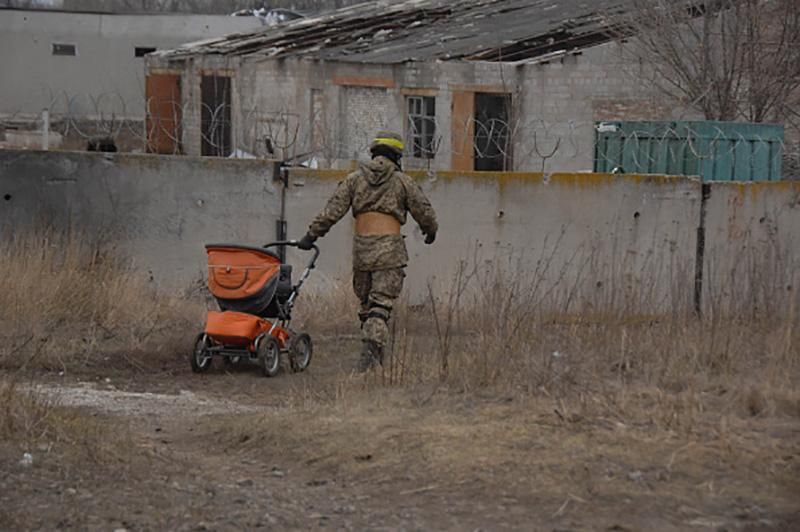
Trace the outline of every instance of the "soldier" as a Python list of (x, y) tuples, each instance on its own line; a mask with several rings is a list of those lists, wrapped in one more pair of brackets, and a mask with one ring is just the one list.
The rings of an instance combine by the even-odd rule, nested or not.
[(388, 323), (394, 303), (402, 288), (408, 256), (403, 236), (400, 231), (408, 211), (424, 233), (426, 244), (433, 244), (438, 228), (434, 210), (419, 186), (407, 175), (401, 172), (400, 163), (404, 146), (400, 135), (380, 131), (370, 146), (371, 162), (359, 165), (359, 169), (349, 175), (341, 182), (323, 210), (311, 223), (307, 233), (297, 244), (302, 249), (308, 249), (351, 209), (355, 218), (355, 232), (353, 242), (353, 289), (361, 304), (359, 315), (362, 325), (362, 350), (357, 370), (363, 372), (383, 362), (383, 355), (389, 334)]

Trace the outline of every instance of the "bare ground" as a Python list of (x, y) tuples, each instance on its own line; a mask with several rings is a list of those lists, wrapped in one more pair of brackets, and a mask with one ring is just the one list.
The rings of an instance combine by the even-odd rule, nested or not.
[[(430, 384), (395, 388), (379, 385), (380, 376), (352, 376), (354, 338), (322, 338), (310, 369), (304, 374), (283, 373), (267, 381), (254, 368), (226, 372), (220, 363), (207, 375), (193, 375), (184, 359), (133, 366), (112, 360), (72, 373), (4, 372), (38, 394), (108, 427), (104, 442), (0, 441), (0, 530), (241, 530), (245, 529), (464, 530), (800, 530), (800, 404), (792, 403), (766, 415), (719, 415), (720, 409), (674, 409), (675, 420), (629, 419), (611, 406), (577, 409), (550, 397), (496, 392), (461, 394)], [(698, 405), (713, 405), (722, 392), (708, 390)], [(644, 404), (655, 399), (644, 391), (630, 400)], [(33, 465), (19, 463), (24, 451), (33, 455)]]

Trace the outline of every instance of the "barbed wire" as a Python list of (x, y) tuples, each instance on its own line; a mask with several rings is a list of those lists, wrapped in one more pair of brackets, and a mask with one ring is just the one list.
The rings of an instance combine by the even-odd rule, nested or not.
[[(48, 111), (51, 132), (87, 145), (100, 139), (108, 139), (127, 151), (147, 151), (168, 154), (179, 154), (203, 151), (196, 146), (202, 145), (206, 155), (279, 158), (301, 164), (331, 167), (366, 153), (376, 127), (403, 130), (408, 148), (407, 167), (431, 168), (439, 161), (466, 157), (483, 163), (495, 170), (531, 170), (550, 172), (564, 168), (585, 170), (600, 169), (645, 173), (664, 173), (671, 162), (673, 171), (682, 163), (697, 174), (709, 162), (730, 170), (740, 163), (749, 168), (753, 160), (773, 166), (780, 153), (784, 178), (800, 179), (800, 138), (780, 139), (759, 134), (747, 134), (710, 122), (697, 129), (685, 122), (663, 123), (660, 127), (640, 128), (626, 126), (615, 136), (612, 131), (599, 131), (597, 121), (548, 121), (541, 117), (522, 116), (512, 109), (506, 112), (512, 119), (490, 118), (482, 121), (471, 116), (456, 128), (450, 121), (445, 126), (437, 116), (427, 117), (429, 130), (420, 131), (413, 120), (398, 114), (386, 114), (374, 109), (378, 117), (364, 124), (350, 118), (343, 124), (322, 109), (312, 110), (308, 118), (292, 110), (204, 103), (149, 99), (142, 105), (132, 105), (117, 93), (103, 93), (95, 95), (71, 95), (62, 91), (51, 95)], [(0, 117), (0, 128), (7, 130), (41, 127), (41, 117), (14, 113)], [(794, 132), (800, 131), (799, 113), (796, 121), (787, 116), (787, 123)], [(614, 120), (605, 127), (617, 127)], [(606, 141), (614, 147), (600, 145)]]

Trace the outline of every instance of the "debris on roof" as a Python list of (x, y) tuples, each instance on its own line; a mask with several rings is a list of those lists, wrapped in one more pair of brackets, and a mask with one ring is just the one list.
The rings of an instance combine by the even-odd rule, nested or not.
[(275, 26), (290, 21), (306, 17), (303, 14), (287, 9), (278, 8), (274, 9), (270, 9), (263, 7), (261, 8), (245, 9), (234, 12), (231, 16), (253, 16), (258, 18), (264, 26)]
[(548, 54), (576, 50), (609, 41), (609, 19), (622, 12), (630, 2), (625, 0), (381, 0), (351, 6), (317, 16), (290, 21), (276, 27), (188, 44), (178, 49), (156, 52), (155, 56), (168, 60), (200, 55), (216, 55), (270, 58), (300, 57), (350, 62), (391, 64), (409, 61), (456, 60), (519, 62), (534, 60)]

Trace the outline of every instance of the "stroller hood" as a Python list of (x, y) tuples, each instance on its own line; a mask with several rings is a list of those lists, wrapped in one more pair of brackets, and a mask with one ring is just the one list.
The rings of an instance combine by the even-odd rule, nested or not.
[(264, 249), (231, 244), (210, 244), (206, 246), (208, 257), (208, 286), (211, 293), (217, 300), (223, 310), (232, 310), (257, 314), (264, 310), (275, 296), (280, 272), (281, 263), (278, 257)]

